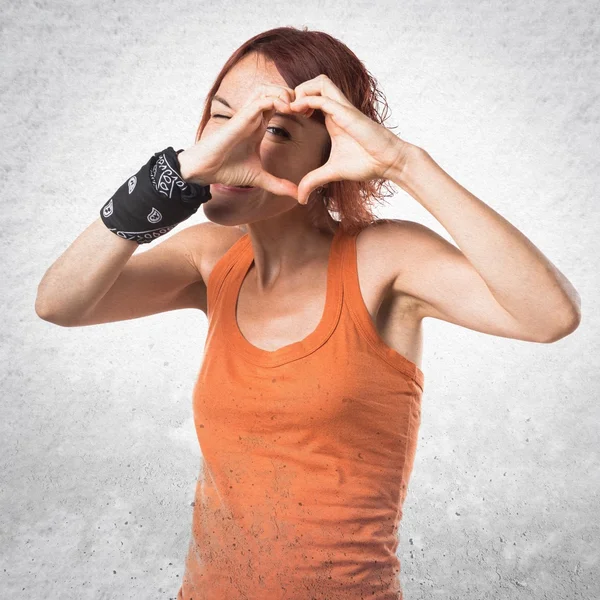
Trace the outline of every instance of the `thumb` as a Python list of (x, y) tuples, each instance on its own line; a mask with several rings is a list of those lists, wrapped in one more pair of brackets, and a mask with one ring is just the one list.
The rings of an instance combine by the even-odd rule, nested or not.
[(298, 185), (298, 202), (302, 204), (306, 204), (311, 193), (320, 186), (323, 186), (330, 182), (338, 179), (337, 175), (326, 165), (321, 167), (306, 174), (301, 180)]
[(264, 189), (276, 195), (285, 196), (290, 196), (297, 199), (298, 197), (298, 187), (292, 182), (288, 180), (277, 177), (263, 170), (256, 179), (255, 185)]

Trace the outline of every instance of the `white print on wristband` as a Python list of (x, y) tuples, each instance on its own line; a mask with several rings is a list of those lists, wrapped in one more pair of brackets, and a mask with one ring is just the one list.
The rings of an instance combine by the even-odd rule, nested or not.
[(131, 194), (135, 188), (137, 182), (137, 178), (135, 175), (131, 177), (128, 182), (128, 193)]
[(156, 208), (152, 207), (152, 211), (147, 215), (147, 220), (151, 223), (157, 223), (161, 221), (162, 219), (162, 215)]
[(119, 230), (116, 228), (109, 228), (109, 230), (113, 232), (121, 238), (135, 241), (141, 243), (149, 242), (167, 233), (173, 229), (175, 225), (163, 227), (157, 229), (140, 232), (127, 232)]
[(104, 217), (108, 217), (112, 215), (113, 213), (113, 202), (112, 197), (105, 207), (103, 209), (103, 215)]
[(164, 153), (159, 155), (155, 164), (150, 170), (150, 175), (154, 188), (160, 193), (171, 199), (174, 187), (179, 188), (179, 192), (186, 191), (188, 187), (187, 183), (179, 175), (174, 167), (169, 164)]

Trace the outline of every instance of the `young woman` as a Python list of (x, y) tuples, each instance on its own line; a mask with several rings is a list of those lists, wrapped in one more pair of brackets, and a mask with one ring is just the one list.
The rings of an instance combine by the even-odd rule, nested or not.
[[(203, 205), (208, 222), (185, 228), (148, 251), (132, 256), (138, 243), (113, 235), (100, 219), (91, 225), (49, 270), (39, 287), (37, 310), (41, 318), (66, 326), (81, 326), (129, 319), (181, 308), (199, 308), (209, 316), (204, 357), (193, 392), (194, 419), (203, 460), (197, 484), (191, 536), (179, 600), (288, 599), (401, 600), (398, 530), (417, 445), (424, 377), (421, 367), (423, 318), (433, 317), (491, 335), (548, 343), (570, 334), (579, 323), (579, 296), (568, 281), (523, 234), (444, 172), (427, 152), (389, 132), (374, 108), (378, 90), (360, 61), (345, 45), (324, 33), (280, 27), (251, 38), (227, 61), (209, 94), (194, 146), (178, 155), (182, 179), (209, 186), (212, 198)], [(460, 250), (426, 227), (410, 221), (375, 219), (368, 207), (388, 179), (402, 188), (432, 213), (456, 240)]]

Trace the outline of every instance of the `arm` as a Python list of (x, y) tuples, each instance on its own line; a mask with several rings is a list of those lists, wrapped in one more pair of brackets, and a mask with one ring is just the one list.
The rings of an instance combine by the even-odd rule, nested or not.
[(102, 297), (114, 283), (127, 262), (138, 247), (137, 242), (122, 238), (109, 231), (99, 217), (83, 231), (46, 271), (38, 286), (35, 307), (35, 311), (40, 318), (61, 325), (66, 325), (79, 317)]
[(503, 336), (542, 342), (555, 341), (575, 331), (581, 319), (581, 303), (579, 294), (565, 276), (551, 263), (529, 239), (491, 208), (463, 187), (441, 168), (426, 151), (415, 146), (401, 168), (391, 170), (389, 178), (423, 205), (447, 230), (458, 245), (459, 250), (428, 228), (417, 224), (408, 225), (418, 267), (411, 272), (408, 256), (399, 253), (407, 250), (399, 237), (406, 235), (407, 221), (387, 229), (388, 241), (397, 249), (398, 264), (403, 266), (394, 287), (408, 287), (407, 291), (422, 300), (423, 316), (432, 316), (453, 322), (481, 331)]
[(206, 289), (198, 268), (202, 247), (210, 242), (214, 225), (209, 222), (188, 227), (155, 244), (149, 249), (131, 256), (138, 247), (137, 242), (121, 238), (107, 229), (101, 219), (96, 219), (48, 269), (38, 287), (35, 309), (39, 317), (49, 322), (66, 327), (90, 325), (132, 319), (177, 309), (197, 307)]

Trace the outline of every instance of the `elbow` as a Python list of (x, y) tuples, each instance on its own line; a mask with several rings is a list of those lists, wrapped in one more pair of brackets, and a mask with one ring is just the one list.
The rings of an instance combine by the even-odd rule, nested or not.
[(74, 326), (70, 323), (68, 323), (54, 314), (50, 311), (41, 303), (36, 298), (35, 307), (35, 312), (38, 317), (43, 320), (49, 323), (63, 327), (69, 327)]
[(559, 329), (553, 332), (550, 336), (543, 339), (542, 343), (554, 343), (566, 337), (574, 332), (579, 327), (581, 320), (581, 312), (579, 307), (576, 307), (565, 320), (566, 324)]
[(45, 321), (50, 321), (51, 319), (47, 310), (44, 306), (40, 301), (39, 298), (36, 298), (35, 307), (34, 307), (36, 315), (41, 319)]

